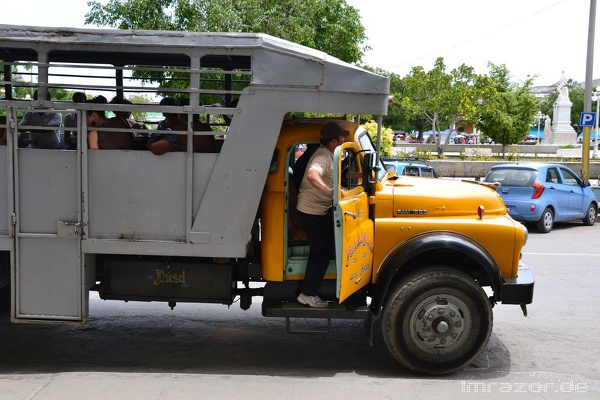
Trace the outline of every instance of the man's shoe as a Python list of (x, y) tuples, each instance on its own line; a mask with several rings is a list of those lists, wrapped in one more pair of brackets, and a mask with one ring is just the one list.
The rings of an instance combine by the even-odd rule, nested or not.
[(307, 296), (302, 293), (300, 293), (300, 294), (297, 298), (298, 302), (302, 304), (307, 305), (314, 308), (325, 308), (329, 307), (327, 302), (322, 300), (318, 295), (312, 296)]

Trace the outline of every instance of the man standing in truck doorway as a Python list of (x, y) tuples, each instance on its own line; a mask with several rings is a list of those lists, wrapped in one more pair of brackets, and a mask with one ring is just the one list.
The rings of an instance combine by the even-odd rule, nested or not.
[(320, 146), (310, 159), (299, 189), (297, 209), (298, 213), (298, 224), (305, 228), (309, 245), (309, 254), (302, 289), (297, 299), (300, 303), (317, 308), (328, 308), (328, 303), (320, 298), (317, 294), (333, 254), (335, 254), (335, 244), (333, 222), (333, 155), (335, 148), (343, 144), (349, 132), (342, 129), (336, 122), (329, 122), (322, 127), (320, 135)]

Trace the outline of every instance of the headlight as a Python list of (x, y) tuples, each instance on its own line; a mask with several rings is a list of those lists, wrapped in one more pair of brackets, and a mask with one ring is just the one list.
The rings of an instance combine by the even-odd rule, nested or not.
[(525, 246), (527, 244), (528, 236), (528, 231), (526, 227), (524, 226), (526, 225), (521, 224), (522, 230), (523, 228), (524, 236), (524, 242), (523, 246)]

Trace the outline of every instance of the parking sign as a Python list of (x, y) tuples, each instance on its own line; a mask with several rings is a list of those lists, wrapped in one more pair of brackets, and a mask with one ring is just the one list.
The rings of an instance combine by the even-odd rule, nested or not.
[(580, 120), (579, 125), (582, 126), (588, 126), (593, 127), (595, 124), (596, 113), (592, 112), (582, 112), (580, 116)]

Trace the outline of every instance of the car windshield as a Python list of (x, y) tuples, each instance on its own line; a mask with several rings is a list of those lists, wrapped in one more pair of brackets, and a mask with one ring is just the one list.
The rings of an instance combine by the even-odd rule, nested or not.
[(502, 168), (491, 170), (484, 180), (487, 182), (497, 182), (504, 186), (509, 186), (524, 187), (531, 186), (536, 179), (538, 173), (536, 170), (528, 169)]

